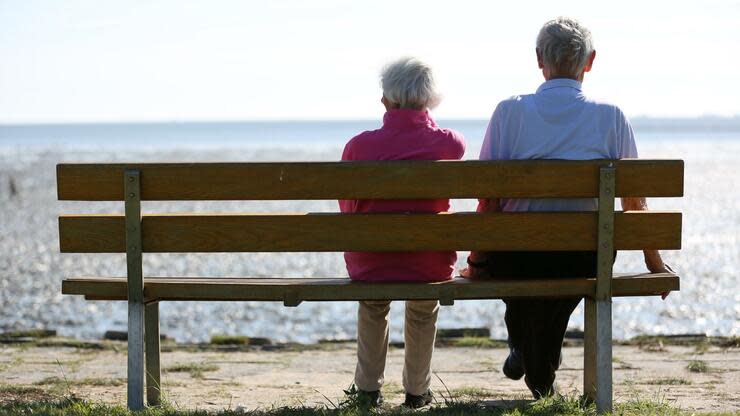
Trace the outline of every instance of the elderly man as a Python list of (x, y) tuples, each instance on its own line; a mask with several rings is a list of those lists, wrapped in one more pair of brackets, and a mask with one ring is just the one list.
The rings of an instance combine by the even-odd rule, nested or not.
[[(625, 116), (617, 106), (588, 99), (581, 90), (585, 74), (591, 70), (596, 55), (590, 31), (576, 20), (562, 17), (545, 23), (538, 34), (536, 48), (537, 62), (546, 81), (532, 94), (516, 96), (499, 103), (489, 124), (480, 155), (481, 160), (557, 159), (578, 160), (634, 158), (638, 156), (632, 129)], [(525, 382), (535, 398), (553, 394), (555, 375), (561, 361), (561, 346), (570, 316), (581, 299), (550, 299), (528, 300), (505, 299), (506, 309), (505, 320), (509, 336), (510, 353), (502, 370), (507, 377), (517, 380), (525, 375)], [(463, 275), (469, 277), (535, 278), (540, 277), (593, 277), (596, 273), (596, 252), (472, 252)], [(597, 199), (493, 199), (480, 201), (478, 211), (597, 211)], [(644, 255), (647, 268), (652, 272), (670, 271), (657, 250), (645, 250)], [(622, 207), (627, 210), (645, 210), (647, 206), (643, 198), (622, 198)]]

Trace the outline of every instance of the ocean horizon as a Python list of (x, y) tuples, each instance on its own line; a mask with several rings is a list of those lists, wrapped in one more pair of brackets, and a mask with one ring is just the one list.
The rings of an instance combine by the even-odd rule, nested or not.
[[(105, 148), (149, 150), (170, 148), (203, 149), (223, 147), (251, 147), (268, 145), (277, 147), (301, 145), (319, 147), (341, 145), (359, 132), (376, 129), (382, 125), (382, 118), (374, 119), (340, 120), (258, 120), (236, 121), (165, 121), (62, 123), (0, 123), (0, 147), (52, 147), (58, 150), (79, 150)], [(649, 140), (673, 135), (677, 139), (691, 139), (704, 134), (711, 134), (714, 139), (740, 139), (740, 116), (728, 117), (712, 117), (669, 118), (634, 117), (631, 121), (638, 140), (643, 139)], [(488, 123), (488, 119), (436, 119), (437, 123), (442, 127), (458, 130), (466, 137), (469, 152), (472, 145), (480, 145)]]

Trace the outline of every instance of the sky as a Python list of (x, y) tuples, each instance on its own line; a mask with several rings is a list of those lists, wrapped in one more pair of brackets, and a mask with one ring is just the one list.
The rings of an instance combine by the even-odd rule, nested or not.
[(384, 63), (404, 55), (418, 56), (432, 65), (445, 101), (433, 112), (437, 118), (489, 118), (497, 102), (512, 95), (533, 92), (543, 80), (536, 64), (534, 45), (538, 29), (546, 21), (561, 15), (576, 17), (593, 31), (597, 54), (593, 71), (586, 76), (583, 89), (588, 95), (617, 104), (630, 116), (672, 117), (723, 116), (740, 115), (740, 0), (670, 1), (527, 1), (273, 0), (269, 1), (107, 0), (0, 0), (0, 123), (314, 119), (373, 119), (383, 115), (378, 77)]

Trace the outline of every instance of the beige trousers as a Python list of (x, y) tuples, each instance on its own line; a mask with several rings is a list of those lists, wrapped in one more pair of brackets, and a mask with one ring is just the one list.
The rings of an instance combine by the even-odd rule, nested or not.
[[(436, 333), (436, 324), (439, 307), (437, 300), (431, 301), (407, 301), (405, 315), (405, 360), (402, 379), (404, 388), (407, 393), (418, 395), (426, 393), (429, 388), (431, 380), (431, 363)], [(383, 386), (385, 365), (389, 339), (389, 321), (390, 301), (361, 301), (358, 310), (358, 320), (357, 351), (358, 361), (355, 374), (355, 384), (361, 391), (377, 391)]]

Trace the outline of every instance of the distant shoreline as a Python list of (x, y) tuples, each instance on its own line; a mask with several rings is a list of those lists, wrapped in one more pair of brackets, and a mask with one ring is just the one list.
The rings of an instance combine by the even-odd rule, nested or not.
[[(81, 121), (59, 122), (0, 122), (0, 134), (5, 129), (52, 128), (79, 128), (103, 126), (107, 127), (126, 126), (183, 126), (203, 127), (219, 125), (223, 126), (236, 125), (261, 125), (265, 126), (280, 125), (363, 125), (380, 123), (380, 119), (372, 118), (359, 118), (357, 119), (256, 119), (234, 120), (142, 120), (120, 121), (101, 121), (87, 122)], [(656, 117), (638, 116), (630, 118), (631, 123), (635, 129), (648, 130), (694, 131), (700, 130), (721, 131), (740, 131), (740, 115), (728, 116), (710, 116), (695, 117)], [(488, 118), (438, 118), (437, 121), (441, 124), (451, 123), (456, 124), (470, 124), (475, 125), (488, 123)]]

